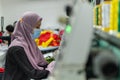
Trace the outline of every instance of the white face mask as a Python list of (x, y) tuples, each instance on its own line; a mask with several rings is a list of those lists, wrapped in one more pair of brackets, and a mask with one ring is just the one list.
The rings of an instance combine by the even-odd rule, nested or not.
[(34, 33), (32, 34), (32, 38), (35, 39), (39, 37), (41, 32), (41, 29), (34, 29)]

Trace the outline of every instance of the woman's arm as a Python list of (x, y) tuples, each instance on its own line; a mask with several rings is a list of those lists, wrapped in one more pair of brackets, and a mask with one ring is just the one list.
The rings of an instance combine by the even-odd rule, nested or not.
[(49, 71), (47, 70), (38, 70), (34, 69), (32, 65), (30, 63), (27, 57), (23, 48), (18, 46), (17, 48), (19, 49), (15, 50), (14, 48), (15, 52), (14, 54), (13, 52), (13, 57), (16, 61), (16, 64), (20, 67), (22, 71), (25, 71), (23, 72), (31, 78), (36, 79), (40, 79), (47, 78), (49, 74)]

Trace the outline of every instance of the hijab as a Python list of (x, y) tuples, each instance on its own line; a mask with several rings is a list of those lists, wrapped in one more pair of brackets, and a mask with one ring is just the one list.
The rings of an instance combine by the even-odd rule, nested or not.
[(42, 70), (43, 68), (44, 67), (40, 67), (48, 64), (45, 60), (41, 52), (37, 46), (35, 42), (32, 38), (31, 35), (34, 29), (34, 28), (38, 21), (41, 21), (42, 19), (39, 15), (33, 12), (25, 12), (18, 22), (17, 23), (15, 27), (15, 29), (11, 37), (11, 43), (9, 47), (9, 48), (13, 46), (20, 46), (24, 48), (25, 52), (25, 55), (26, 53), (28, 59), (34, 68), (38, 70)]

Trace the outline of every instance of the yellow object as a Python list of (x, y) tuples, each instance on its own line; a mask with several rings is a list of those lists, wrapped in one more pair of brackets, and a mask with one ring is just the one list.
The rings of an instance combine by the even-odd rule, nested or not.
[(37, 39), (39, 38), (35, 39), (36, 44), (39, 45), (39, 39)]
[[(109, 20), (110, 16), (109, 17), (110, 13), (110, 10), (109, 9), (111, 5), (111, 1), (104, 1), (102, 4), (102, 28), (103, 26), (102, 30), (106, 32), (109, 32), (110, 28), (109, 22), (110, 24), (110, 18)], [(106, 10), (105, 9), (107, 9), (107, 13)], [(105, 18), (106, 17), (108, 18)]]
[(95, 5), (93, 12), (94, 13), (93, 16), (93, 20), (95, 27), (96, 25), (96, 7)]
[(54, 40), (53, 37), (50, 37), (46, 42), (42, 42), (42, 47), (46, 48), (46, 46), (47, 48), (49, 44)]
[(117, 33), (117, 38), (120, 38), (120, 33)]
[(22, 20), (24, 19), (20, 18), (20, 22), (24, 21)]
[[(118, 13), (119, 9), (118, 10), (119, 6), (119, 0), (112, 0), (111, 4), (110, 13), (110, 31), (115, 33), (118, 32), (118, 21), (119, 13), (118, 15), (119, 11)], [(118, 36), (118, 35), (117, 34), (117, 36)]]
[(43, 34), (47, 32), (48, 31), (41, 31), (41, 34)]
[(52, 36), (50, 39), (45, 42), (46, 47), (52, 42), (53, 38)]
[(114, 14), (115, 12), (114, 17), (114, 31), (117, 32), (118, 30), (118, 10), (119, 4), (119, 0), (113, 0), (114, 2), (114, 7), (115, 5), (114, 10), (115, 8)]
[(42, 42), (42, 47), (45, 48), (46, 47), (45, 42)]
[(115, 16), (115, 8), (114, 10), (115, 6), (115, 1), (113, 1), (111, 2), (110, 11), (110, 31), (114, 32), (115, 28), (114, 26), (114, 22), (115, 18), (114, 20)]

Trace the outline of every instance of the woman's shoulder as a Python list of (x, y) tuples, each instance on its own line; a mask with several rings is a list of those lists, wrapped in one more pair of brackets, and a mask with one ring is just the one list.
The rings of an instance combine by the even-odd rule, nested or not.
[(9, 48), (7, 52), (15, 52), (18, 51), (16, 52), (20, 51), (24, 51), (24, 48), (20, 46), (13, 46)]
[(14, 46), (10, 47), (7, 51), (7, 55), (5, 56), (12, 57), (13, 57), (14, 54), (14, 56), (19, 55), (23, 55), (25, 52), (23, 47), (19, 46)]
[(25, 49), (23, 47), (19, 46), (12, 46), (8, 49)]

